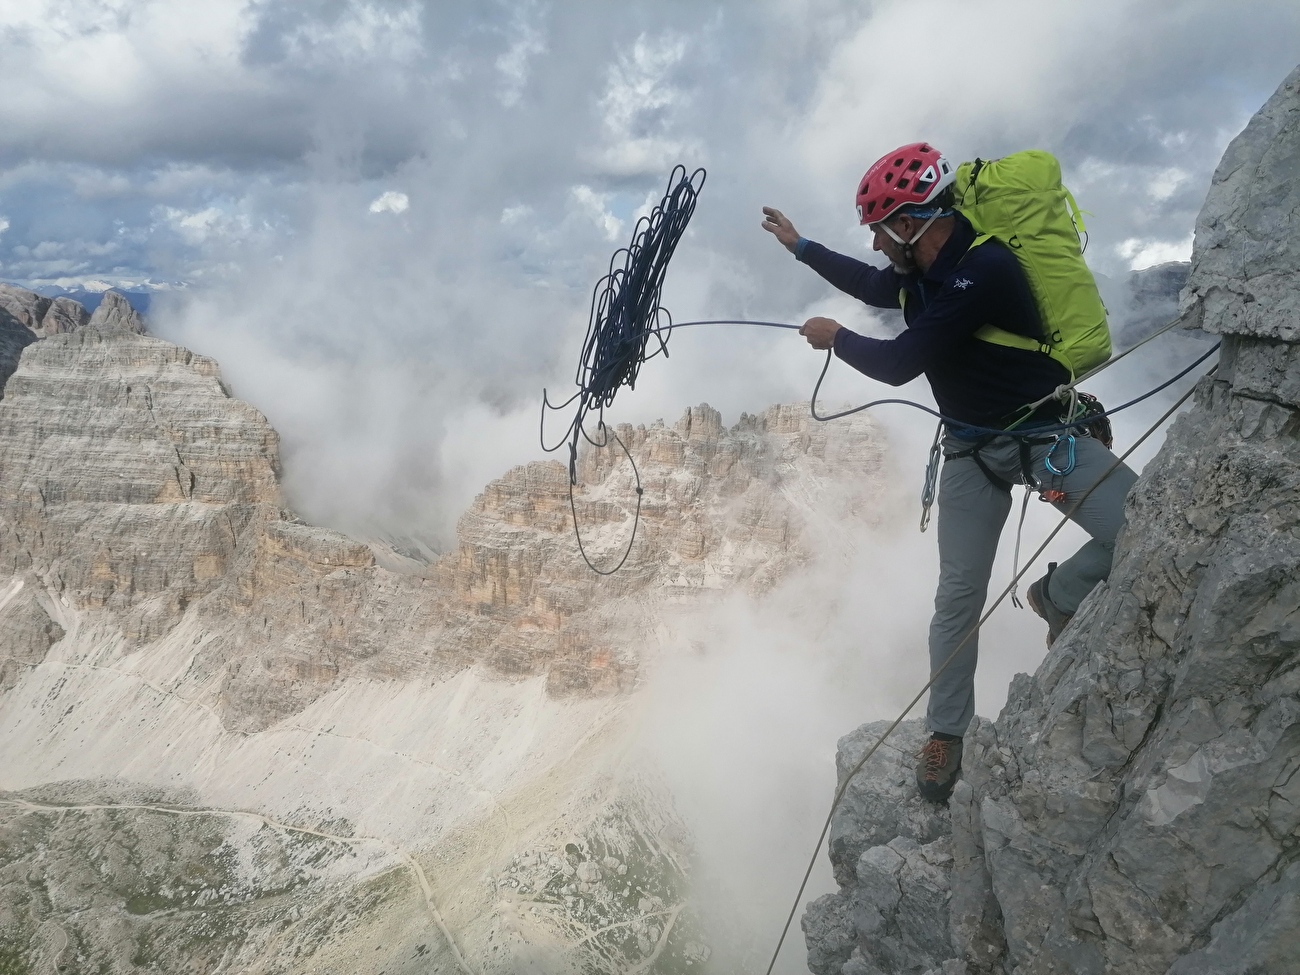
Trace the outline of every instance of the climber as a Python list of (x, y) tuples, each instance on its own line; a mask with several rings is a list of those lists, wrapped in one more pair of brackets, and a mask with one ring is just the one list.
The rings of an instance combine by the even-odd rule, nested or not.
[[(873, 232), (873, 249), (886, 255), (892, 267), (879, 269), (802, 237), (780, 210), (764, 206), (763, 228), (836, 288), (876, 308), (902, 308), (907, 328), (889, 340), (862, 336), (825, 317), (808, 318), (799, 331), (814, 349), (827, 350), (871, 378), (896, 386), (925, 374), (942, 414), (974, 426), (1003, 430), (1015, 422), (1016, 435), (984, 437), (954, 422), (946, 425), (942, 442), (944, 460), (938, 494), (939, 578), (929, 638), (932, 675), (975, 626), (983, 609), (999, 536), (1010, 509), (1013, 482), (1042, 488), (1040, 472), (1063, 471), (1043, 494), (1063, 513), (1115, 463), (1114, 454), (1080, 428), (1074, 431), (1072, 465), (1053, 454), (1065, 439), (1033, 435), (1034, 428), (1062, 423), (1062, 404), (1053, 399), (1024, 418), (1022, 407), (1045, 397), (1072, 379), (1069, 369), (1035, 346), (1043, 334), (1040, 311), (1016, 255), (1000, 239), (978, 239), (970, 222), (954, 206), (955, 169), (934, 147), (916, 142), (880, 158), (865, 174), (857, 192), (858, 219)], [(1122, 464), (1091, 492), (1071, 518), (1093, 537), (1073, 557), (1048, 569), (1027, 591), (1030, 607), (1047, 622), (1050, 646), (1096, 583), (1108, 576), (1125, 497), (1137, 476)], [(934, 682), (929, 697), (926, 726), (931, 733), (918, 761), (916, 777), (920, 793), (932, 802), (946, 802), (961, 768), (962, 739), (974, 715), (974, 676), (978, 654), (977, 634)], [(974, 334), (987, 324), (1028, 339), (1027, 348), (988, 340)]]

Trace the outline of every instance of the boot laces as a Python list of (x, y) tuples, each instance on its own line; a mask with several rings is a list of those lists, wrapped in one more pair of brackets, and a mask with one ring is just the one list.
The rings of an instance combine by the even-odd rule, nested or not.
[(948, 763), (948, 756), (949, 742), (937, 739), (930, 739), (923, 748), (920, 755), (926, 766), (925, 781), (937, 781), (940, 773)]

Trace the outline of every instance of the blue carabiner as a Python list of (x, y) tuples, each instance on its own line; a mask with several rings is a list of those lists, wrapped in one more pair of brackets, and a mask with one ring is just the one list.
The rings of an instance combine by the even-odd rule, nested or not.
[[(1044, 464), (1047, 471), (1054, 476), (1063, 477), (1071, 473), (1075, 467), (1076, 460), (1075, 453), (1075, 437), (1071, 434), (1064, 437), (1058, 436), (1044, 459)], [(1063, 441), (1068, 443), (1067, 463), (1063, 469), (1059, 469), (1052, 463), (1052, 457)]]

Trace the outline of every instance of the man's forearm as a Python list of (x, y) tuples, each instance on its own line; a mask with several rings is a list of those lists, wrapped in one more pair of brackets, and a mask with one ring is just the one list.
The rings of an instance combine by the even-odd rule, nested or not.
[(900, 386), (914, 379), (924, 371), (924, 364), (906, 333), (894, 339), (883, 340), (860, 335), (842, 327), (836, 334), (833, 347), (835, 354), (854, 369), (872, 378), (892, 386)]
[(837, 289), (875, 307), (898, 308), (900, 280), (897, 274), (891, 270), (882, 270), (848, 256), (837, 253), (814, 241), (801, 237), (795, 248), (796, 257), (814, 270)]

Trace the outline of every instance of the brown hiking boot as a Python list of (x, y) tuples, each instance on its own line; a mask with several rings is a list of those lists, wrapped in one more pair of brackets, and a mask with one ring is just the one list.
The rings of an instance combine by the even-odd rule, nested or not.
[(1072, 614), (1066, 614), (1060, 611), (1051, 600), (1048, 588), (1051, 576), (1057, 567), (1057, 563), (1049, 563), (1047, 574), (1026, 589), (1026, 598), (1032, 610), (1049, 624), (1047, 643), (1049, 648), (1072, 619)]
[(925, 745), (919, 755), (916, 770), (916, 780), (919, 791), (923, 798), (936, 803), (944, 803), (948, 800), (960, 771), (963, 743), (961, 738), (949, 740), (932, 737)]

